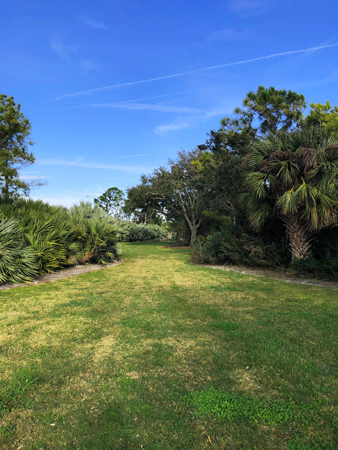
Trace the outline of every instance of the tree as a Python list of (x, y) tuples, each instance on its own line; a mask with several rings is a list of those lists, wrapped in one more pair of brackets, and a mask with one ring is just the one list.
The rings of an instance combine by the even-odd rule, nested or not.
[(128, 216), (132, 216), (136, 223), (151, 223), (161, 225), (163, 219), (161, 214), (157, 209), (156, 201), (152, 197), (152, 192), (151, 183), (150, 185), (147, 178), (144, 174), (141, 178), (141, 183), (138, 185), (128, 189), (127, 192), (127, 198), (124, 205), (123, 209), (124, 213)]
[(99, 205), (103, 209), (105, 210), (107, 214), (113, 214), (115, 219), (117, 219), (119, 214), (119, 210), (122, 204), (124, 199), (124, 192), (116, 187), (111, 187), (100, 196), (94, 199), (94, 203)]
[(337, 222), (338, 194), (338, 141), (317, 129), (273, 133), (254, 144), (248, 157), (247, 162), (249, 170), (246, 177), (246, 191), (242, 196), (243, 203), (247, 210), (250, 221), (254, 228), (260, 229), (269, 216), (277, 216), (282, 220), (285, 226), (293, 259), (303, 259), (307, 257), (311, 244), (311, 238), (316, 232)]
[(311, 111), (305, 119), (304, 124), (307, 127), (318, 127), (325, 131), (326, 134), (333, 137), (338, 138), (338, 106), (332, 107), (328, 101), (324, 104), (316, 103), (310, 103)]
[(260, 121), (259, 129), (262, 133), (271, 132), (277, 132), (277, 130), (286, 131), (298, 124), (302, 119), (306, 104), (304, 95), (292, 91), (280, 90), (276, 90), (274, 87), (266, 88), (259, 86), (256, 92), (250, 91), (242, 103), (247, 109), (247, 113), (257, 117)]
[(239, 207), (238, 195), (243, 184), (243, 176), (241, 168), (242, 157), (234, 148), (229, 145), (228, 133), (223, 128), (217, 131), (213, 130), (208, 134), (208, 138), (204, 144), (197, 146), (201, 153), (198, 159), (198, 163), (206, 181), (208, 188), (212, 190), (213, 202), (213, 206), (221, 213), (217, 216), (225, 218), (224, 213), (226, 216), (226, 221), (230, 216), (233, 223), (235, 223)]
[(7, 202), (19, 192), (28, 193), (30, 185), (19, 178), (18, 173), (19, 170), (31, 164), (35, 161), (33, 154), (28, 151), (28, 147), (34, 144), (29, 138), (31, 127), (30, 123), (21, 111), (21, 105), (14, 102), (14, 98), (2, 94), (0, 97), (0, 194), (3, 201)]
[(179, 151), (177, 161), (169, 160), (169, 169), (162, 168), (157, 169), (148, 178), (148, 182), (151, 186), (151, 200), (156, 203), (156, 207), (168, 220), (175, 221), (184, 220), (189, 230), (190, 235), (189, 244), (191, 246), (196, 239), (198, 231), (202, 224), (208, 220), (205, 213), (212, 209), (214, 202), (211, 189), (208, 186), (204, 171), (200, 169), (198, 159), (201, 153), (198, 149), (189, 152)]
[(293, 91), (277, 90), (273, 87), (267, 88), (259, 86), (256, 92), (250, 91), (243, 101), (243, 108), (235, 108), (235, 118), (226, 117), (221, 122), (223, 129), (226, 131), (228, 144), (241, 155), (242, 153), (253, 140), (262, 138), (265, 133), (275, 133), (280, 130), (286, 131), (298, 126), (302, 122), (303, 116), (306, 106), (305, 97)]
[(286, 131), (299, 127), (302, 122), (303, 114), (306, 104), (304, 96), (293, 91), (279, 90), (272, 87), (268, 88), (259, 86), (256, 92), (252, 91), (247, 94), (243, 101), (243, 108), (235, 108), (235, 116), (231, 118), (227, 117), (221, 121), (222, 128), (216, 131), (211, 131), (205, 144), (198, 146), (203, 152), (200, 160), (204, 168), (209, 174), (209, 185), (217, 198), (217, 204), (219, 208), (231, 216), (232, 222), (237, 223), (239, 216), (244, 219), (244, 215), (238, 197), (243, 190), (244, 181), (242, 164), (252, 145), (262, 139), (266, 133), (276, 134), (279, 130)]
[(203, 152), (199, 159), (209, 179), (208, 185), (213, 190), (214, 196), (218, 201), (213, 203), (226, 213), (230, 215), (234, 224), (239, 215), (243, 217), (238, 197), (243, 188), (243, 172), (241, 165), (253, 144), (263, 138), (266, 133), (276, 133), (280, 130), (286, 131), (300, 126), (306, 105), (304, 96), (293, 91), (279, 90), (272, 87), (268, 88), (259, 86), (256, 92), (252, 91), (247, 94), (243, 101), (243, 107), (234, 109), (235, 114), (233, 118), (226, 117), (221, 122), (222, 128), (216, 131), (211, 131), (205, 144), (197, 147)]

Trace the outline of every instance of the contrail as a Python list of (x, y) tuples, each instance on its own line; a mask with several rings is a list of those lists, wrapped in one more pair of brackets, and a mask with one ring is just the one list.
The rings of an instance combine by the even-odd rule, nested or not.
[(304, 49), (287, 51), (245, 60), (227, 63), (219, 65), (210, 66), (179, 73), (158, 77), (149, 79), (117, 84), (92, 89), (63, 95), (51, 100), (59, 100), (70, 97), (74, 97), (98, 92), (111, 89), (147, 83), (179, 77), (203, 71), (211, 70), (256, 62), (273, 58), (290, 55), (304, 53), (312, 51), (317, 51), (333, 47), (337, 47), (338, 43), (331, 44)]
[[(132, 103), (148, 100), (155, 99), (163, 98), (167, 97), (174, 96), (181, 94), (204, 91), (210, 89), (208, 88), (202, 88), (200, 89), (188, 90), (175, 92), (173, 93), (158, 95), (156, 96), (146, 97), (135, 99), (126, 100), (122, 101), (105, 103), (101, 103), (85, 105), (75, 106), (70, 106), (66, 108), (86, 108), (112, 106), (118, 106), (123, 104)], [(52, 101), (57, 99), (51, 99), (47, 101)], [(58, 97), (59, 100), (62, 97)]]
[(127, 103), (132, 103), (146, 100), (163, 98), (166, 97), (174, 96), (187, 93), (203, 91), (203, 90), (207, 90), (209, 88), (201, 88), (203, 89), (198, 89), (182, 91), (177, 92), (168, 94), (164, 94), (155, 96), (148, 97), (122, 101), (117, 102), (113, 102), (98, 104), (85, 105), (84, 107), (92, 107), (113, 106), (117, 105), (116, 106)]

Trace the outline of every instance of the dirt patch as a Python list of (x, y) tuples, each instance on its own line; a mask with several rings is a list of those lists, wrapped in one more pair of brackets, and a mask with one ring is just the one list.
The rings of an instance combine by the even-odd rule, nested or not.
[(252, 392), (257, 390), (260, 389), (260, 388), (254, 377), (249, 369), (249, 367), (245, 368), (247, 369), (236, 369), (235, 372), (235, 378), (237, 386), (238, 389), (243, 390), (248, 392)]
[(124, 262), (126, 260), (122, 260), (102, 265), (96, 264), (84, 265), (80, 265), (70, 268), (65, 269), (43, 276), (39, 277), (33, 281), (28, 283), (23, 283), (7, 284), (0, 286), (0, 290), (7, 290), (19, 287), (25, 287), (38, 284), (42, 284), (48, 282), (66, 278), (86, 273), (116, 266)]
[(139, 379), (141, 377), (145, 376), (146, 374), (141, 372), (139, 373), (135, 371), (131, 371), (133, 372), (126, 373), (126, 376), (130, 377), (129, 378), (133, 380), (134, 379)]
[(202, 267), (226, 271), (231, 271), (237, 273), (258, 277), (268, 277), (276, 280), (283, 281), (289, 283), (308, 285), (322, 287), (327, 287), (335, 289), (338, 289), (338, 282), (321, 280), (309, 278), (300, 278), (284, 273), (279, 273), (275, 271), (271, 270), (249, 268), (241, 266), (229, 265), (217, 265), (201, 264), (197, 262), (196, 258), (193, 258), (191, 262), (193, 264)]

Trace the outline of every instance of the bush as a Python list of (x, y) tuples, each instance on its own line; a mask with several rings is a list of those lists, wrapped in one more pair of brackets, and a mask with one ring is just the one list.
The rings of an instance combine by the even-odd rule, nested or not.
[(309, 276), (319, 278), (325, 278), (333, 280), (338, 280), (338, 227), (324, 230), (315, 236), (312, 242), (312, 250), (306, 259), (302, 260), (293, 260), (290, 266), (295, 273), (300, 276)]
[(89, 203), (81, 203), (68, 210), (62, 207), (51, 206), (40, 201), (18, 199), (12, 204), (0, 204), (1, 225), (0, 248), (0, 284), (10, 281), (29, 281), (34, 275), (50, 273), (67, 266), (89, 262), (102, 263), (108, 262), (118, 259), (119, 250), (117, 242), (118, 238), (118, 227), (113, 218), (109, 216), (98, 206), (93, 206)]
[(71, 225), (68, 220), (63, 208), (51, 206), (41, 201), (26, 200), (20, 199), (13, 205), (1, 205), (1, 212), (7, 217), (14, 217), (18, 222), (26, 243), (29, 246), (33, 249), (38, 267), (38, 271), (40, 275), (53, 272), (58, 269), (62, 268), (71, 264), (71, 252), (69, 248), (70, 242)]
[(9, 282), (29, 282), (37, 273), (38, 268), (35, 257), (34, 250), (25, 244), (20, 228), (16, 220), (12, 218), (2, 218), (0, 221), (0, 285)]
[(207, 237), (198, 237), (194, 247), (194, 253), (200, 261), (204, 263), (221, 264), (231, 264), (251, 266), (272, 267), (285, 267), (289, 261), (289, 256), (285, 242), (278, 243), (264, 239), (259, 235), (253, 233), (249, 234), (240, 230), (232, 225), (230, 225)]
[(73, 240), (78, 246), (74, 255), (79, 263), (84, 263), (88, 262), (103, 263), (110, 262), (117, 259), (120, 252), (117, 242), (119, 233), (117, 222), (111, 216), (107, 216), (104, 210), (97, 205), (93, 206), (89, 203), (82, 202), (70, 208), (69, 215), (72, 226), (72, 236)]
[(154, 224), (136, 224), (132, 222), (123, 222), (120, 227), (121, 239), (126, 242), (135, 242), (140, 241), (144, 242), (149, 241), (163, 241), (167, 240), (168, 236), (167, 232), (164, 228)]

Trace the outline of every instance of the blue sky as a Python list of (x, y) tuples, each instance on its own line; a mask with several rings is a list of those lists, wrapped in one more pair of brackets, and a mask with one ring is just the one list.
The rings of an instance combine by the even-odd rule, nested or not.
[[(338, 46), (329, 46), (338, 42), (338, 0), (212, 0), (206, 1), (122, 0), (55, 0), (51, 2), (40, 0), (14, 0), (2, 4), (0, 62), (1, 93), (14, 96), (32, 125), (33, 151), (37, 162), (22, 173), (23, 177), (47, 179), (48, 185), (32, 191), (32, 197), (67, 206), (82, 199), (91, 199), (113, 186), (125, 189), (138, 183), (141, 174), (163, 165), (181, 149), (189, 150), (204, 142), (208, 131), (219, 127), (220, 120), (239, 106), (246, 93), (260, 85), (294, 90), (305, 95), (308, 103), (330, 101), (332, 105), (338, 105)], [(287, 54), (235, 65), (224, 65), (279, 54)], [(298, 53), (287, 52), (316, 47), (326, 48)], [(223, 65), (209, 70), (196, 69)]]

